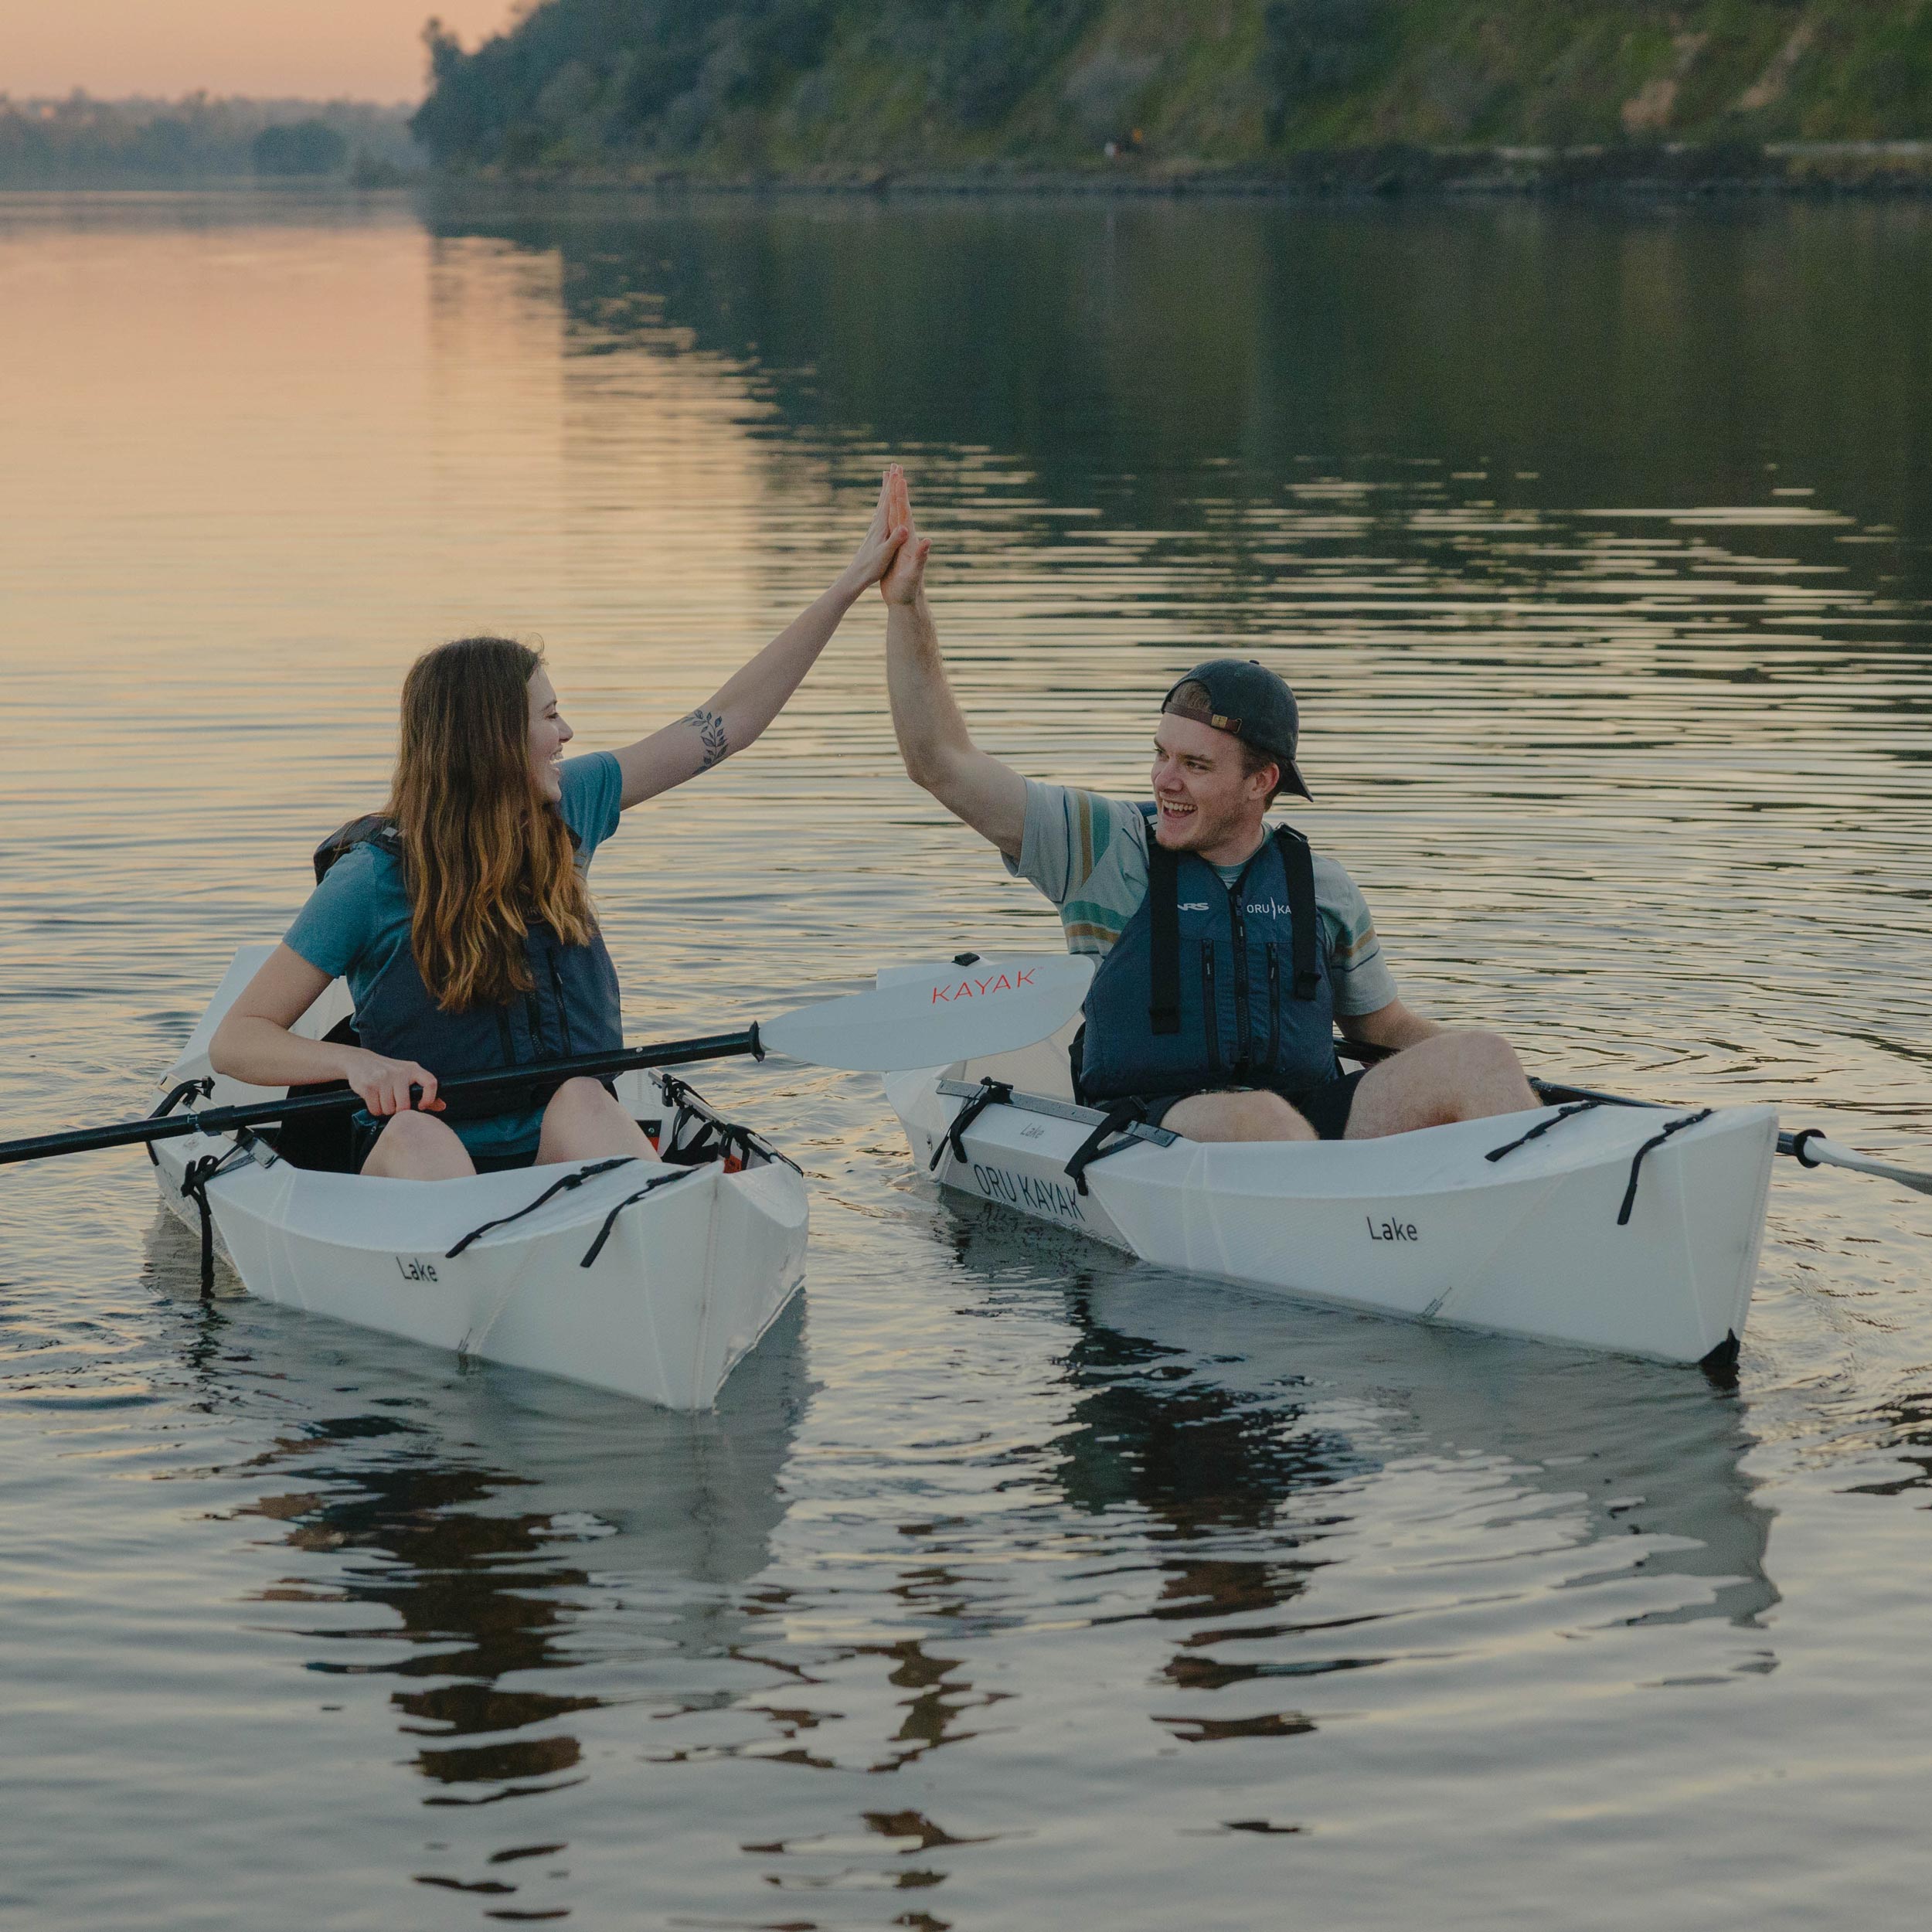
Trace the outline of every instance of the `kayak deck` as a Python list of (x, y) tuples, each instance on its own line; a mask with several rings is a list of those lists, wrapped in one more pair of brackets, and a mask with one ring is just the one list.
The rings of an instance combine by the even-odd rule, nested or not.
[[(725, 1121), (679, 1080), (639, 1071), (615, 1081), (618, 1099), (657, 1141), (659, 1158), (563, 1163), (429, 1183), (332, 1172), (281, 1157), (273, 1134), (191, 1134), (151, 1148), (162, 1201), (198, 1233), (206, 1199), (209, 1235), (251, 1294), (476, 1358), (514, 1364), (682, 1410), (709, 1408), (734, 1366), (758, 1342), (802, 1283), (807, 1233), (807, 1192), (799, 1170), (754, 1133)], [(208, 1075), (206, 1049), (215, 1022), (269, 948), (245, 947), (166, 1083)], [(333, 987), (298, 1028), (312, 1035), (333, 1024), (344, 997)], [(226, 1104), (272, 1095), (216, 1076), (213, 1103)]]
[[(1776, 1111), (1764, 1105), (1704, 1110), (1551, 1107), (1372, 1141), (1204, 1144), (1148, 1131), (1109, 1141), (1088, 1165), (1077, 1158), (1105, 1116), (1070, 1104), (1064, 1049), (1049, 1043), (998, 1060), (888, 1077), (885, 1086), (916, 1158), (941, 1185), (1070, 1229), (1162, 1266), (1348, 1307), (1684, 1362), (1734, 1354), (1749, 1311), (1777, 1133)], [(988, 1077), (1012, 1090), (983, 1100)]]

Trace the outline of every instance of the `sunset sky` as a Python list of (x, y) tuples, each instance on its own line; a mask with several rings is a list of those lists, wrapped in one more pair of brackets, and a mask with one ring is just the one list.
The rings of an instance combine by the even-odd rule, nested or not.
[(419, 37), (426, 18), (437, 14), (469, 44), (505, 23), (511, 0), (0, 0), (0, 94), (18, 98), (66, 94), (77, 86), (97, 96), (176, 95), (202, 87), (214, 94), (401, 100), (420, 97), (424, 67)]

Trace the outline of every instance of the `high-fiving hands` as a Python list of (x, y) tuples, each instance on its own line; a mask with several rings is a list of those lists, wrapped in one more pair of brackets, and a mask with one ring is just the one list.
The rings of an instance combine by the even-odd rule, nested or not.
[(909, 492), (902, 468), (893, 464), (886, 471), (882, 495), (889, 525), (900, 536), (896, 552), (879, 582), (882, 594), (888, 603), (909, 605), (916, 601), (923, 587), (923, 573), (931, 540), (920, 535), (913, 524)]
[[(842, 586), (854, 597), (870, 584), (880, 581), (896, 560), (907, 536), (910, 512), (902, 475), (896, 465), (889, 467), (883, 478), (877, 503), (871, 522), (858, 550), (842, 577)], [(896, 507), (893, 496), (895, 482), (897, 485)]]

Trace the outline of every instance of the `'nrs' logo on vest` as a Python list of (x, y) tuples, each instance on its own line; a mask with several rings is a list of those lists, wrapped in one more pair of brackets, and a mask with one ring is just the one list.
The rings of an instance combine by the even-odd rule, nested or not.
[(1012, 992), (1032, 983), (1032, 969), (1025, 969), (1012, 975), (1003, 971), (993, 978), (962, 980), (956, 988), (937, 986), (932, 990), (931, 1000), (934, 1003), (992, 995), (1002, 991)]

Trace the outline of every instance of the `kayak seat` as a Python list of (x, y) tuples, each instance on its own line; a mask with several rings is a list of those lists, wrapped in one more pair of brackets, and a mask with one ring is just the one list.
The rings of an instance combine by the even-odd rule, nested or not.
[[(262, 1136), (281, 1158), (298, 1168), (341, 1173), (355, 1172), (355, 1138), (350, 1112), (345, 1111), (295, 1119)], [(340, 1080), (290, 1087), (288, 1097), (349, 1090), (347, 1083)], [(324, 1037), (328, 1043), (361, 1045), (352, 1016), (341, 1021)]]

